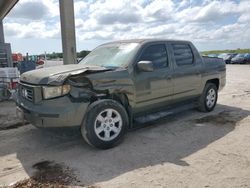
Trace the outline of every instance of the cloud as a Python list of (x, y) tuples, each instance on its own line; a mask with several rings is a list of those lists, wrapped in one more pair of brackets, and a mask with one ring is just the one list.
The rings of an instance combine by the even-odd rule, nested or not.
[(74, 4), (74, 9), (75, 13), (78, 17), (79, 14), (80, 16), (84, 14), (88, 8), (88, 3), (87, 3), (83, 1), (76, 1)]
[(45, 22), (41, 21), (36, 21), (38, 22), (32, 22), (26, 25), (18, 23), (5, 23), (4, 27), (5, 31), (5, 35), (13, 37), (14, 36), (18, 38), (58, 38), (60, 37), (60, 33), (59, 24), (56, 25), (55, 28), (51, 29), (48, 29), (48, 26), (46, 26)]
[(237, 9), (237, 10), (241, 15), (239, 17), (239, 22), (243, 22), (247, 23), (245, 22), (250, 22), (250, 10), (249, 1), (247, 0), (243, 1), (241, 1), (238, 6)]
[(49, 13), (49, 12), (46, 7), (42, 2), (26, 2), (17, 6), (14, 11), (10, 13), (10, 17), (17, 18), (22, 18), (34, 20), (38, 20), (41, 19)]
[(250, 12), (245, 14), (244, 14), (239, 17), (238, 21), (240, 22), (247, 23), (248, 22), (249, 24), (250, 20)]
[[(89, 1), (85, 1), (75, 0), (74, 6), (75, 12), (76, 33), (78, 45), (87, 41), (96, 41), (96, 44), (106, 41), (134, 38), (163, 38), (191, 40), (200, 46), (205, 49), (209, 46), (216, 46), (219, 48), (228, 44), (233, 44), (238, 47), (249, 46), (250, 34), (250, 8), (248, 0), (206, 0), (202, 1), (186, 0), (127, 0), (119, 1), (115, 0)], [(22, 38), (60, 38), (59, 0), (21, 0), (16, 6), (4, 22), (5, 32), (6, 36)]]
[(197, 14), (194, 18), (194, 21), (206, 22), (209, 21), (217, 21), (220, 19), (224, 18), (228, 15), (233, 14), (236, 12), (235, 8), (236, 4), (233, 2), (227, 1), (222, 3), (218, 1), (213, 1), (205, 6), (200, 8)]
[(108, 25), (120, 23), (123, 24), (137, 23), (141, 21), (141, 18), (139, 10), (135, 3), (127, 0), (123, 1), (107, 0), (109, 1), (97, 1), (97, 2), (90, 5), (89, 6), (89, 17), (97, 22), (98, 24), (103, 25)]
[(166, 21), (166, 19), (170, 19), (174, 14), (174, 3), (172, 1), (160, 0), (156, 0), (154, 1), (153, 1), (146, 6), (145, 9), (141, 10), (141, 11), (145, 18), (149, 18), (151, 20), (157, 20)]
[(177, 20), (181, 20), (183, 22), (196, 22), (200, 23), (200, 22), (204, 23), (211, 22), (219, 22), (223, 19), (231, 15), (238, 13), (237, 7), (238, 8), (236, 3), (232, 1), (204, 1), (203, 4), (195, 6), (190, 6), (183, 9), (177, 13), (176, 12), (176, 16)]
[(48, 0), (36, 1), (38, 0), (21, 0), (23, 1), (19, 1), (17, 4), (9, 14), (8, 17), (15, 19), (20, 19), (35, 20), (39, 20), (47, 18), (45, 17), (58, 16), (59, 14), (59, 10), (58, 3), (54, 1)]
[(120, 12), (122, 13), (117, 12), (115, 13), (107, 13), (102, 15), (102, 14), (97, 16), (97, 22), (102, 25), (102, 24), (107, 25), (118, 23), (126, 24), (133, 23), (138, 23), (140, 20), (140, 16), (138, 14), (126, 12)]

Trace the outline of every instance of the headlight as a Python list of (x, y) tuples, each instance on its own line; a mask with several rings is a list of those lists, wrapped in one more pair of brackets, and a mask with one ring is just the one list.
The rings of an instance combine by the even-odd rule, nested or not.
[(43, 91), (43, 97), (44, 99), (48, 99), (60, 96), (65, 95), (68, 93), (69, 93), (70, 89), (70, 85), (64, 85), (62, 86), (46, 86), (42, 87)]

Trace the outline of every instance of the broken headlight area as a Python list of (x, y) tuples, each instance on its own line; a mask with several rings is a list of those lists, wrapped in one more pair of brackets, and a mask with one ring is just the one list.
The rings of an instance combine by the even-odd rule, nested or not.
[(94, 98), (97, 98), (108, 95), (104, 92), (99, 92), (94, 90), (90, 88), (83, 88), (71, 86), (73, 87), (71, 87), (70, 96), (76, 99), (81, 99), (90, 100)]
[(75, 87), (84, 88), (88, 88), (92, 89), (92, 85), (90, 81), (89, 80), (89, 79), (82, 77), (78, 75), (79, 76), (71, 76), (66, 82), (70, 85)]
[(75, 76), (71, 76), (71, 77), (67, 79), (66, 83), (70, 85), (71, 85), (71, 87), (70, 96), (75, 99), (84, 99), (89, 100), (93, 97), (95, 97), (97, 93), (93, 90), (93, 88), (92, 84), (87, 78), (77, 75)]
[(58, 86), (46, 86), (42, 87), (43, 93), (43, 99), (49, 99), (59, 97), (68, 94), (71, 100), (75, 101), (89, 101), (93, 99), (101, 97), (107, 94), (105, 91), (98, 91), (94, 90), (92, 84), (88, 78), (84, 77), (81, 75), (73, 75), (75, 76), (71, 76), (64, 81), (64, 85)]
[(49, 99), (62, 96), (68, 94), (70, 92), (71, 86), (67, 84), (60, 86), (43, 86), (42, 88), (43, 94), (43, 98), (45, 99)]

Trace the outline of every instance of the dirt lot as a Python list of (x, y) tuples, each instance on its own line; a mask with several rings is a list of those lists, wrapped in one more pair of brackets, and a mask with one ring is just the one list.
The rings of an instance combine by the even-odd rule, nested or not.
[[(85, 144), (77, 130), (41, 130), (30, 125), (20, 126), (20, 122), (14, 117), (14, 104), (9, 102), (0, 102), (0, 123), (6, 127), (0, 130), (0, 186), (12, 185), (19, 181), (15, 186), (20, 187), (34, 184), (37, 187), (51, 183), (59, 185), (102, 187), (195, 187), (250, 187), (250, 65), (227, 65), (227, 86), (220, 94), (217, 108), (211, 113), (206, 114), (191, 110), (175, 115), (146, 127), (129, 132), (121, 145), (115, 148), (103, 151), (92, 148)], [(15, 124), (11, 129), (7, 129), (11, 124)], [(19, 182), (29, 177), (33, 178)]]

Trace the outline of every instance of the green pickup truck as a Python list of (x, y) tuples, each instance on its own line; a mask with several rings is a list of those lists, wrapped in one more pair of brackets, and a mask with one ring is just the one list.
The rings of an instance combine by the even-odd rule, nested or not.
[(175, 108), (183, 106), (185, 104), (195, 105), (198, 109), (204, 112), (208, 112), (213, 110), (216, 104), (219, 90), (225, 86), (226, 76), (226, 71), (225, 64), (222, 59), (216, 58), (201, 57), (194, 45), (190, 41), (147, 39), (136, 39), (130, 40), (117, 41), (101, 45), (94, 50), (77, 64), (65, 65), (46, 68), (27, 72), (21, 75), (17, 99), (17, 110), (22, 112), (26, 120), (38, 127), (59, 127), (80, 126), (83, 138), (91, 145), (103, 149), (111, 148), (119, 143), (128, 129), (132, 128), (135, 120), (163, 110), (170, 112)]

